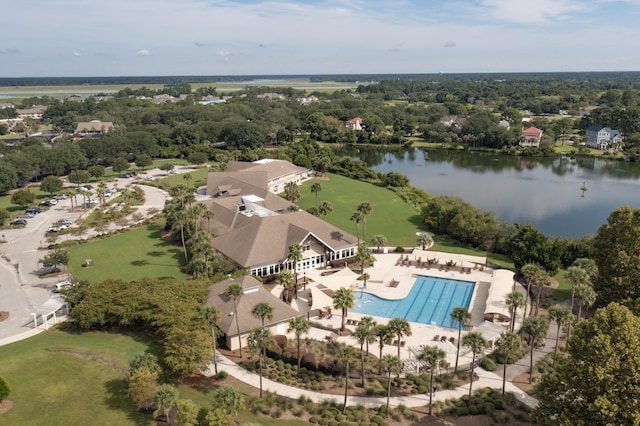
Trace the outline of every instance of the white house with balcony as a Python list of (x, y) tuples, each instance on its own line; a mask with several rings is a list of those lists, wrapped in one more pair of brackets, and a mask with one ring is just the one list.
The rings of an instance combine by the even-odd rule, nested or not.
[(586, 129), (586, 135), (588, 139), (587, 144), (589, 147), (602, 150), (618, 150), (622, 141), (622, 137), (618, 130), (613, 129), (599, 125), (592, 125)]

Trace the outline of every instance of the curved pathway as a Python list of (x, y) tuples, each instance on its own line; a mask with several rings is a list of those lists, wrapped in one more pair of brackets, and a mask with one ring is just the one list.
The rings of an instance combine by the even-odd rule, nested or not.
[[(329, 394), (301, 389), (293, 386), (285, 385), (263, 377), (263, 390), (294, 399), (304, 396), (314, 402), (319, 403), (326, 401), (334, 402), (340, 404), (344, 403), (344, 395)], [(218, 352), (216, 356), (219, 371), (225, 371), (236, 379), (259, 389), (260, 381), (259, 375), (246, 370)], [(473, 385), (473, 389), (480, 389), (486, 387), (502, 389), (502, 377), (478, 367), (474, 370), (479, 378)], [(397, 406), (401, 404), (410, 407), (414, 407), (427, 405), (429, 401), (429, 396), (424, 394), (390, 397), (390, 406)], [(466, 385), (450, 390), (438, 390), (434, 396), (433, 401), (444, 401), (448, 399), (456, 399), (468, 394), (470, 388)], [(386, 404), (386, 397), (372, 397), (348, 396), (347, 405), (381, 406)], [(514, 394), (517, 399), (531, 407), (535, 407), (539, 401), (528, 395), (507, 380), (506, 391)], [(205, 374), (211, 377), (214, 373), (214, 365), (210, 364)]]

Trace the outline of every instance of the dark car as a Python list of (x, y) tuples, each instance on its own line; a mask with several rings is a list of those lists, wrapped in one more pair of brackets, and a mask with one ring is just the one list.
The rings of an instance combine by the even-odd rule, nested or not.
[(40, 204), (43, 206), (49, 207), (52, 207), (53, 205), (50, 200), (47, 200), (43, 202)]
[(9, 224), (12, 226), (26, 226), (27, 224), (27, 220), (23, 219), (16, 219)]
[(36, 208), (30, 208), (26, 210), (26, 213), (36, 214), (41, 213), (42, 210), (38, 207), (34, 207)]

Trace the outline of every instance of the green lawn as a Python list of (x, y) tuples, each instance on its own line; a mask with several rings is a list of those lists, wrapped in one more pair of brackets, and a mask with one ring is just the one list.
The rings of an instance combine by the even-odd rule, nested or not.
[(563, 269), (558, 272), (554, 277), (559, 283), (559, 287), (556, 289), (554, 291), (553, 297), (559, 300), (565, 300), (570, 299), (571, 295), (571, 284), (566, 280), (566, 276), (567, 270)]
[[(110, 425), (156, 425), (150, 416), (142, 414), (128, 397), (126, 377), (130, 361), (137, 355), (148, 352), (161, 356), (161, 347), (155, 339), (142, 334), (95, 332), (68, 332), (52, 329), (34, 337), (15, 343), (0, 347), (0, 374), (9, 384), (12, 390), (9, 398), (14, 404), (11, 410), (0, 415), (0, 424), (5, 425)], [(195, 389), (179, 384), (180, 399), (191, 399), (202, 408), (211, 409), (211, 389)], [(259, 424), (264, 426), (281, 425), (301, 426), (308, 423), (300, 421), (285, 421), (255, 416), (245, 411), (237, 417), (241, 424)]]
[(444, 236), (434, 236), (434, 245), (431, 250), (436, 251), (477, 256), (486, 256), (488, 261), (488, 262), (496, 264), (504, 268), (511, 269), (515, 269), (513, 262), (507, 255), (492, 253), (478, 249), (472, 248), (462, 247), (456, 242)]
[(167, 185), (172, 186), (183, 183), (187, 183), (184, 177), (188, 173), (192, 178), (188, 185), (195, 186), (201, 186), (206, 184), (207, 176), (211, 170), (207, 167), (201, 167), (203, 168), (196, 169), (192, 172), (180, 174), (173, 175), (163, 178), (159, 182), (163, 185)]
[[(182, 248), (159, 238), (164, 225), (164, 219), (115, 236), (72, 247), (70, 253), (69, 271), (78, 279), (94, 282), (110, 278), (117, 278), (128, 281), (145, 277), (186, 279), (186, 275), (179, 270), (184, 261)], [(94, 266), (87, 268), (81, 267), (86, 259), (93, 259)]]
[[(328, 180), (316, 179), (305, 182), (300, 188), (301, 198), (297, 203), (301, 208), (306, 209), (315, 205), (315, 194), (310, 191), (311, 184), (318, 181), (322, 186), (322, 190), (318, 194), (318, 202), (325, 200), (331, 201), (334, 210), (326, 218), (328, 222), (351, 234), (356, 235), (356, 224), (350, 219), (358, 204), (367, 200), (373, 207), (371, 214), (366, 218), (366, 236), (369, 243), (374, 235), (381, 234), (386, 237), (390, 246), (416, 246), (416, 232), (423, 231), (419, 224), (419, 215), (409, 205), (405, 203), (393, 192), (384, 188), (361, 182), (338, 175), (328, 174)], [(361, 238), (363, 225), (361, 222), (360, 228)]]
[(35, 425), (39, 424), (56, 425), (153, 425), (149, 418), (139, 413), (133, 402), (127, 397), (125, 380), (129, 362), (137, 355), (146, 351), (159, 352), (158, 345), (151, 338), (141, 335), (116, 334), (95, 332), (73, 333), (53, 330), (19, 342), (0, 347), (0, 375), (6, 379), (12, 390), (9, 399), (14, 402), (13, 408), (0, 416), (0, 424), (13, 425)]

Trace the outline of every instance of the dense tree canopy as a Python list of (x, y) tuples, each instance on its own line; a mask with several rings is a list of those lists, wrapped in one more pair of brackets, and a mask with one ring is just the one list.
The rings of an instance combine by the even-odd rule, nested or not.
[(600, 304), (605, 305), (613, 301), (630, 307), (640, 296), (640, 288), (638, 284), (640, 280), (640, 210), (626, 206), (618, 209), (611, 213), (606, 223), (601, 226), (594, 240), (593, 258), (597, 267), (598, 275), (594, 283), (594, 287), (598, 294)]
[(640, 407), (638, 400), (640, 389), (640, 319), (626, 308), (614, 302), (605, 308), (597, 310), (594, 317), (577, 325), (573, 336), (569, 342), (567, 356), (559, 358), (554, 373), (544, 376), (537, 393), (541, 403), (535, 411), (535, 416), (546, 424), (557, 425), (607, 425), (640, 425)]

